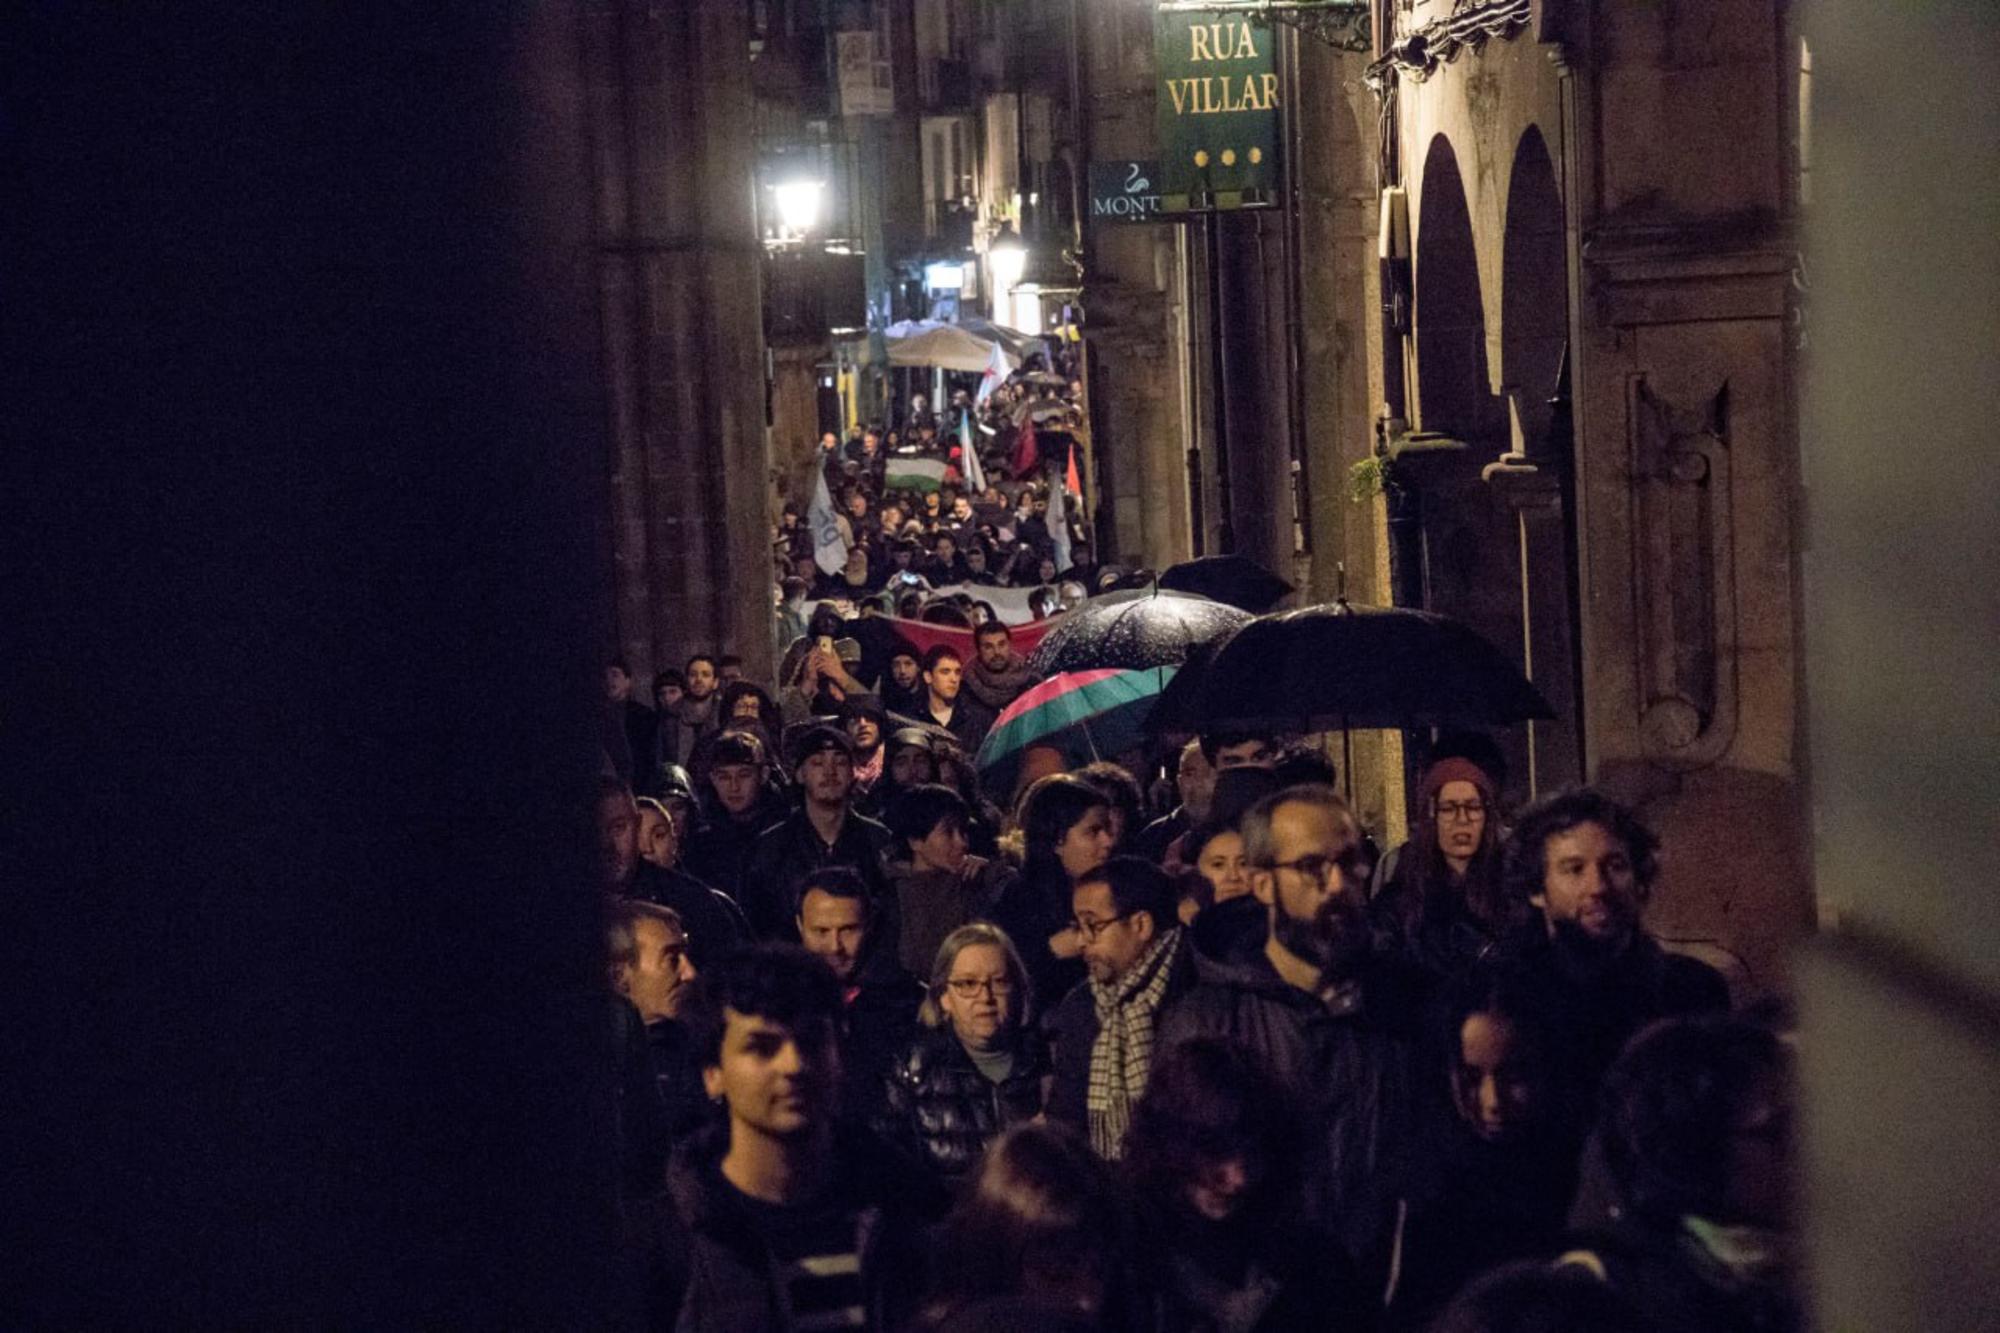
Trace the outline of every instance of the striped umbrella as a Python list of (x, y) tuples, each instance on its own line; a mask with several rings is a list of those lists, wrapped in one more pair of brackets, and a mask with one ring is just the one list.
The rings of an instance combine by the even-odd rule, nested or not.
[(994, 792), (1010, 790), (1022, 755), (1031, 745), (1055, 746), (1074, 765), (1114, 755), (1143, 742), (1146, 716), (1178, 668), (1169, 665), (1139, 669), (1092, 669), (1058, 673), (1030, 687), (1001, 713), (976, 754), (975, 763)]

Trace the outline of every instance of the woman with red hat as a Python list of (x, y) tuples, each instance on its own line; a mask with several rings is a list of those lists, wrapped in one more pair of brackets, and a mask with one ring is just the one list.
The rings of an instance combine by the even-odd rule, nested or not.
[(1409, 842), (1386, 860), (1371, 908), (1378, 929), (1387, 936), (1395, 952), (1442, 979), (1457, 976), (1491, 952), (1519, 913), (1503, 896), (1500, 873), (1502, 830), (1497, 805), (1497, 785), (1490, 771), (1462, 756), (1436, 758), (1423, 773), (1415, 810), (1416, 824)]

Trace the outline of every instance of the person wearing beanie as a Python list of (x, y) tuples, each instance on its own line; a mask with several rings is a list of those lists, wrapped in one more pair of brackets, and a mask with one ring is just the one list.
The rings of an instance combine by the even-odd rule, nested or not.
[[(887, 904), (890, 896), (883, 865), (892, 840), (885, 826), (855, 811), (854, 744), (844, 729), (831, 724), (815, 723), (788, 729), (783, 747), (799, 794), (799, 808), (759, 836), (743, 876), (739, 900), (758, 939), (789, 941), (796, 939), (795, 907), (799, 887), (812, 871), (840, 864), (858, 872), (874, 902)], [(893, 938), (897, 922), (884, 922), (885, 937)]]
[(1493, 953), (1499, 942), (1523, 917), (1526, 905), (1508, 903), (1501, 882), (1501, 852), (1504, 836), (1497, 806), (1497, 788), (1491, 773), (1466, 757), (1448, 756), (1433, 761), (1421, 776), (1414, 811), (1416, 821), (1410, 841), (1382, 861), (1371, 903), (1371, 915), (1393, 951), (1440, 980), (1453, 980)]

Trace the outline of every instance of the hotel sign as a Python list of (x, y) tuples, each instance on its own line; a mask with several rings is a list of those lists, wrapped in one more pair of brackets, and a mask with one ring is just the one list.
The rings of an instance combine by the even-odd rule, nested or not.
[(1158, 187), (1163, 212), (1168, 214), (1275, 204), (1278, 181), (1281, 93), (1275, 58), (1276, 36), (1271, 27), (1213, 13), (1160, 11), (1156, 15), (1157, 111), (1160, 151)]
[(1155, 161), (1118, 160), (1090, 162), (1087, 175), (1089, 220), (1093, 223), (1151, 222), (1163, 220), (1158, 186), (1159, 164)]

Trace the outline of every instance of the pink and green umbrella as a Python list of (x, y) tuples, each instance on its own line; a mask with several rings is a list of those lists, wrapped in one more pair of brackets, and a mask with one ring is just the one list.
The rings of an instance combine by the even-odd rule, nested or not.
[(1032, 745), (1057, 747), (1075, 765), (1118, 754), (1144, 742), (1146, 720), (1161, 692), (1179, 668), (1168, 665), (1138, 669), (1089, 669), (1057, 673), (1029, 688), (1001, 713), (976, 754), (975, 763), (993, 790), (1009, 790), (1021, 756)]

